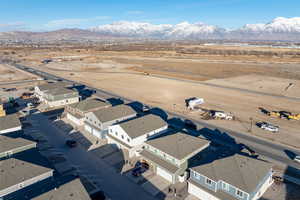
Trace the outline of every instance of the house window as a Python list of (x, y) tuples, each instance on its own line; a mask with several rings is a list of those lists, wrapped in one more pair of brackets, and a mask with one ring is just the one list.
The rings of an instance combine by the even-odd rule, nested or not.
[(130, 142), (130, 140), (131, 139), (127, 138), (127, 141)]
[(124, 137), (125, 136), (121, 135), (121, 138), (124, 139)]
[(244, 193), (241, 191), (237, 189), (236, 194), (238, 197), (243, 198)]
[(115, 132), (115, 135), (118, 136), (118, 134), (119, 133)]
[(207, 178), (206, 179), (206, 184), (208, 185), (212, 185), (212, 180)]
[(226, 191), (229, 191), (229, 185), (227, 183), (223, 182), (222, 183), (222, 189)]
[(193, 174), (196, 179), (200, 179), (200, 176), (197, 172), (193, 171)]

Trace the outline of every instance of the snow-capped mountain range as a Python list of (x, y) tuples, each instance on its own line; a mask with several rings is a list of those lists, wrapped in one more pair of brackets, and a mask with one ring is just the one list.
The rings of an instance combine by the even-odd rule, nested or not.
[(291, 18), (277, 17), (269, 23), (263, 24), (248, 24), (240, 28), (234, 30), (230, 30), (216, 26), (204, 24), (205, 23), (196, 23), (192, 24), (187, 22), (183, 22), (175, 25), (167, 24), (161, 24), (157, 25), (148, 23), (121, 21), (106, 25), (101, 25), (90, 29), (91, 31), (114, 36), (131, 37), (152, 38), (175, 39), (246, 39), (244, 40), (253, 39), (263, 39), (270, 40), (268, 39), (289, 40), (300, 40), (300, 17)]
[(0, 32), (0, 41), (7, 40), (19, 41), (20, 40), (33, 41), (66, 40), (83, 41), (87, 40), (91, 41), (96, 40), (103, 40), (116, 38), (147, 39), (157, 39), (180, 40), (195, 40), (216, 39), (225, 40), (223, 39), (245, 41), (256, 40), (291, 41), (300, 42), (300, 17), (289, 18), (279, 17), (266, 24), (249, 24), (237, 29), (231, 30), (216, 26), (204, 24), (205, 23), (195, 23), (183, 22), (175, 25), (169, 24), (156, 24), (127, 21), (121, 21), (86, 29), (62, 29), (54, 31), (42, 32), (28, 32), (24, 31), (6, 32)]

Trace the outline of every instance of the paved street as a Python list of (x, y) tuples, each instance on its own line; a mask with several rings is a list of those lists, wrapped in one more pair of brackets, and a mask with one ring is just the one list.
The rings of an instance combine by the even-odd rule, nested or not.
[(93, 154), (88, 152), (83, 148), (79, 145), (75, 148), (70, 148), (66, 147), (65, 142), (67, 138), (63, 132), (50, 123), (47, 117), (42, 114), (36, 114), (28, 117), (29, 121), (32, 123), (34, 128), (42, 133), (48, 141), (53, 148), (53, 150), (57, 152), (62, 153), (69, 163), (73, 166), (78, 169), (79, 174), (85, 176), (86, 178), (91, 180), (104, 191), (108, 194), (108, 196), (114, 200), (135, 199), (152, 200), (156, 199), (150, 195), (143, 190), (140, 186), (132, 182), (126, 177), (119, 174), (113, 168)]

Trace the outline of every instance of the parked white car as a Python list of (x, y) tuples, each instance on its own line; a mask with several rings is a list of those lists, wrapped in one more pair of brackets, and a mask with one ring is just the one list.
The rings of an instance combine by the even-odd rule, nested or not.
[(294, 161), (295, 161), (299, 163), (300, 163), (300, 156), (298, 155), (299, 156), (295, 156)]
[(269, 132), (274, 132), (274, 133), (279, 131), (279, 127), (266, 122), (260, 122), (256, 124), (258, 125), (257, 126), (264, 130), (271, 131)]

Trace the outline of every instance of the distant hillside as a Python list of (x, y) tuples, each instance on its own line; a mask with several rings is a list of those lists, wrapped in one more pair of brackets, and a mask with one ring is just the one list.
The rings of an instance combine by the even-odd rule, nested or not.
[(45, 32), (22, 32), (18, 31), (14, 32), (8, 32), (0, 33), (0, 41), (31, 41), (35, 42), (44, 41), (58, 41), (62, 40), (75, 41), (97, 41), (113, 39), (147, 39), (170, 40), (208, 40), (212, 39), (219, 40), (252, 41), (287, 41), (300, 42), (300, 17), (288, 18), (279, 17), (266, 24), (248, 24), (240, 28), (234, 30), (230, 30), (215, 26), (202, 23), (196, 23), (192, 24), (185, 22), (173, 25), (169, 24), (160, 24), (158, 25), (147, 23), (122, 21), (95, 27), (88, 29), (63, 29), (55, 31)]

